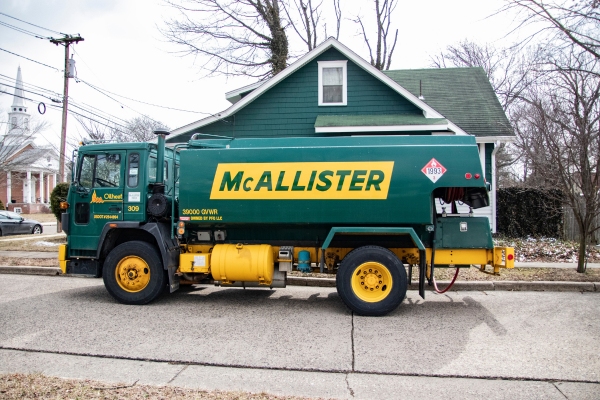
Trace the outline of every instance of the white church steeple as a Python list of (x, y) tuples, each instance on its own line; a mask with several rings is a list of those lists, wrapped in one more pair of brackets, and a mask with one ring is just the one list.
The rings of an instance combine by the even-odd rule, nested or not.
[(13, 100), (8, 116), (9, 117), (8, 121), (7, 134), (15, 135), (16, 134), (29, 134), (30, 128), (30, 114), (27, 113), (27, 106), (24, 97), (23, 83), (20, 65), (18, 68), (14, 95)]

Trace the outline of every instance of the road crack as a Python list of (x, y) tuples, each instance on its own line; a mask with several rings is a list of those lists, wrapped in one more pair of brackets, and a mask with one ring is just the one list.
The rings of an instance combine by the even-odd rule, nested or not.
[(348, 374), (349, 373), (345, 374), (345, 379), (347, 386), (347, 388), (351, 396), (351, 397), (355, 397), (355, 394), (349, 383), (348, 376), (350, 375)]
[(355, 354), (354, 335), (354, 329), (355, 331), (354, 322), (354, 313), (352, 310), (351, 315), (351, 342), (352, 362), (352, 366), (351, 371), (354, 372), (355, 370)]
[(556, 382), (552, 382), (553, 385), (565, 398), (566, 399), (568, 400), (568, 397), (561, 391)]
[(189, 363), (188, 365), (184, 365), (182, 369), (175, 374), (173, 378), (168, 381), (167, 384), (171, 384), (181, 373), (189, 367)]

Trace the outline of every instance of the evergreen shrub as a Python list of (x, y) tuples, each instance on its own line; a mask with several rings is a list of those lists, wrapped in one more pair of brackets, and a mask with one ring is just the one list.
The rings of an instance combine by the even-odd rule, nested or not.
[(555, 189), (547, 190), (532, 188), (522, 188), (513, 187), (509, 188), (502, 188), (497, 190), (497, 232), (508, 237), (516, 238), (533, 237), (540, 237), (561, 238), (563, 230), (563, 217), (560, 191)]
[(68, 193), (69, 187), (69, 183), (59, 183), (53, 190), (50, 197), (50, 207), (52, 212), (56, 217), (59, 221), (62, 213), (62, 211), (60, 208), (60, 202), (66, 201)]

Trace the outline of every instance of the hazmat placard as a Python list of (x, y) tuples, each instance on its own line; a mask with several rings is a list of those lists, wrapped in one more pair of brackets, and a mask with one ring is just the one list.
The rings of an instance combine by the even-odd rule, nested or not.
[(444, 174), (447, 171), (445, 167), (434, 158), (432, 158), (421, 170), (433, 183), (437, 182)]

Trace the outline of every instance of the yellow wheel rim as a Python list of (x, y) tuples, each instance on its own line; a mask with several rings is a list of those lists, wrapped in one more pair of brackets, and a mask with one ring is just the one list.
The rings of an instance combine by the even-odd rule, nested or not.
[(118, 264), (115, 271), (115, 277), (118, 284), (125, 291), (134, 293), (142, 291), (149, 283), (151, 274), (150, 273), (150, 269), (148, 265), (142, 258), (135, 256), (129, 256), (122, 259)]
[(382, 264), (375, 262), (367, 262), (358, 266), (353, 273), (351, 283), (352, 289), (355, 295), (361, 300), (372, 303), (384, 300), (390, 294), (392, 287), (392, 277), (389, 269)]

